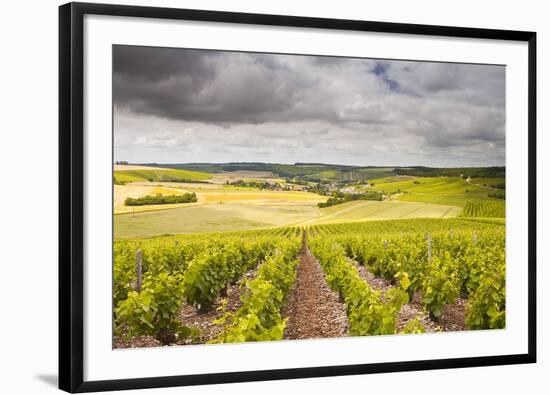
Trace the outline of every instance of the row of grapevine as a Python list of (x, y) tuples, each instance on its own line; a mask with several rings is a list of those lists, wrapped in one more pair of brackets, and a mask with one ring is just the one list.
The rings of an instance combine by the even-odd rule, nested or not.
[[(309, 247), (323, 269), (327, 283), (344, 301), (349, 323), (349, 335), (365, 335), (392, 334), (397, 332), (396, 320), (403, 305), (420, 295), (424, 307), (434, 319), (440, 317), (446, 305), (455, 303), (459, 297), (467, 299), (465, 325), (471, 329), (503, 328), (505, 324), (506, 293), (505, 246), (505, 224), (502, 218), (463, 218), (453, 219), (416, 219), (319, 225), (251, 231), (174, 236), (135, 240), (117, 240), (114, 244), (113, 295), (115, 334), (126, 338), (143, 335), (155, 336), (162, 344), (170, 344), (179, 339), (200, 337), (196, 328), (183, 326), (179, 317), (184, 304), (192, 305), (201, 311), (211, 311), (217, 300), (248, 271), (257, 268), (253, 279), (243, 281), (240, 309), (224, 315), (214, 323), (223, 327), (222, 331), (211, 343), (276, 340), (283, 338), (286, 322), (281, 313), (296, 278), (302, 234), (310, 235), (303, 248)], [(362, 265), (373, 274), (389, 281), (394, 286), (384, 293), (375, 290), (361, 277), (357, 265)], [(423, 326), (414, 318), (402, 331), (406, 333), (423, 332)], [(137, 277), (143, 279), (137, 287)]]
[(113, 247), (113, 273), (114, 281), (113, 300), (115, 307), (120, 300), (126, 299), (129, 291), (135, 288), (136, 272), (136, 256), (139, 250), (142, 257), (142, 271), (144, 275), (149, 274), (157, 275), (161, 273), (180, 273), (185, 271), (196, 256), (204, 251), (218, 249), (224, 246), (227, 242), (237, 240), (249, 240), (261, 237), (275, 237), (284, 236), (285, 228), (278, 229), (251, 231), (174, 236), (135, 240), (116, 240)]
[(222, 245), (211, 248), (196, 256), (189, 266), (183, 278), (183, 284), (185, 291), (185, 297), (188, 302), (196, 306), (203, 311), (209, 310), (217, 297), (229, 284), (234, 283), (247, 271), (253, 268), (266, 257), (269, 252), (275, 247), (274, 238), (261, 237), (252, 240), (240, 239), (226, 242)]
[(461, 217), (450, 219), (441, 219), (429, 218), (397, 220), (373, 221), (316, 225), (311, 226), (311, 229), (316, 229), (324, 234), (329, 235), (345, 234), (352, 232), (358, 234), (373, 234), (380, 233), (397, 234), (425, 232), (431, 232), (461, 230), (465, 229), (473, 231), (480, 231), (492, 229), (497, 225), (505, 225), (504, 219), (500, 218), (471, 218)]
[(215, 323), (226, 326), (218, 338), (213, 341), (217, 343), (278, 340), (282, 339), (284, 330), (286, 326), (286, 320), (281, 317), (281, 309), (285, 305), (287, 296), (295, 281), (298, 262), (297, 256), (300, 246), (299, 236), (284, 243), (279, 243), (275, 252), (266, 259), (259, 269), (256, 278), (246, 283), (246, 289), (242, 297), (243, 305), (236, 313), (228, 313)]
[(388, 221), (384, 223), (338, 225), (330, 225), (339, 232), (334, 236), (327, 238), (328, 242), (340, 246), (348, 257), (364, 265), (374, 274), (392, 281), (405, 277), (410, 284), (408, 288), (409, 298), (417, 291), (421, 291), (424, 307), (435, 317), (440, 317), (444, 304), (454, 304), (459, 296), (468, 297), (466, 324), (471, 329), (502, 328), (505, 324), (505, 233), (503, 226), (481, 222), (468, 222), (457, 220), (421, 220), (409, 221)]
[[(274, 254), (289, 241), (287, 236), (273, 236), (273, 231), (246, 232), (246, 237), (238, 233), (230, 233), (216, 237), (205, 235), (190, 237), (143, 240), (138, 243), (123, 241), (115, 242), (114, 271), (114, 297), (115, 334), (126, 338), (143, 335), (152, 335), (164, 344), (172, 344), (175, 340), (198, 335), (196, 330), (182, 325), (178, 318), (178, 314), (184, 302), (192, 304), (204, 311), (210, 309), (217, 297), (222, 294), (229, 284), (233, 284), (240, 279), (243, 274)], [(135, 267), (135, 256), (138, 249), (143, 257), (143, 282), (141, 290), (134, 290), (136, 272)]]
[(466, 217), (493, 217), (504, 218), (506, 209), (505, 205), (505, 201), (497, 201), (490, 200), (486, 201), (467, 202), (464, 207), (462, 216)]
[(373, 290), (360, 276), (357, 269), (346, 256), (343, 248), (328, 238), (315, 238), (309, 244), (312, 252), (321, 265), (326, 275), (326, 279), (330, 287), (340, 294), (345, 304), (350, 326), (350, 334), (355, 336), (368, 335), (391, 334), (396, 333), (396, 317), (403, 304), (408, 303), (408, 295), (402, 288), (393, 288), (386, 294), (384, 299), (379, 291)]
[(139, 243), (123, 241), (118, 241), (114, 243), (113, 290), (113, 301), (115, 306), (122, 300), (128, 298), (128, 292), (135, 288), (136, 274), (136, 257), (139, 251), (142, 257), (142, 273), (151, 276), (156, 276), (162, 273), (172, 274), (184, 272), (194, 257), (202, 251), (215, 245), (211, 240), (201, 237), (197, 237), (183, 242), (177, 239), (155, 239), (144, 241)]

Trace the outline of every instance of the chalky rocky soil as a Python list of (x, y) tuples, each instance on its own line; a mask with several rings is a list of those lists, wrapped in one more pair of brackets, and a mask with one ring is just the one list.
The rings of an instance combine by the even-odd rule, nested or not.
[(284, 335), (284, 339), (302, 339), (325, 338), (342, 337), (347, 335), (349, 326), (344, 304), (339, 301), (339, 296), (329, 288), (325, 280), (322, 268), (309, 251), (304, 240), (294, 288), (289, 297), (287, 306), (283, 313), (283, 317), (288, 317), (287, 325)]

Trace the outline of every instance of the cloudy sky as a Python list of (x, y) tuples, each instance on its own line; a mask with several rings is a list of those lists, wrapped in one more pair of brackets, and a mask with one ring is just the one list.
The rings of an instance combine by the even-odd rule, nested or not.
[(115, 46), (113, 75), (115, 160), (125, 160), (132, 163), (249, 162), (293, 163), (298, 162), (316, 162), (357, 165), (379, 165), (470, 166), (504, 165), (505, 156), (505, 67), (499, 66), (265, 54), (144, 47)]

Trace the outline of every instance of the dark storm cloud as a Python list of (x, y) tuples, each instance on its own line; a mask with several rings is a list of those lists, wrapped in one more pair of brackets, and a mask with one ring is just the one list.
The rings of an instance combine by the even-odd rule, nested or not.
[(268, 120), (275, 114), (289, 112), (300, 98), (301, 92), (309, 87), (314, 81), (294, 73), (292, 69), (269, 55), (252, 55), (241, 53), (223, 53), (211, 51), (132, 47), (116, 47), (114, 58), (114, 92), (115, 104), (139, 113), (155, 115), (175, 119), (211, 122), (241, 122), (258, 123)]
[[(385, 164), (432, 164), (456, 161), (453, 165), (503, 164), (504, 158), (505, 118), (505, 68), (493, 66), (310, 56), (278, 55), (164, 48), (116, 46), (114, 52), (115, 154), (131, 160), (130, 155), (139, 157), (141, 161), (163, 161), (155, 149), (162, 150), (164, 157), (171, 154), (177, 162), (191, 162), (194, 154), (203, 161), (220, 161), (219, 143), (224, 146), (227, 160), (302, 161), (333, 161), (375, 164), (383, 160)], [(268, 157), (251, 157), (251, 152), (262, 153)], [(207, 157), (212, 152), (216, 152), (217, 159)]]

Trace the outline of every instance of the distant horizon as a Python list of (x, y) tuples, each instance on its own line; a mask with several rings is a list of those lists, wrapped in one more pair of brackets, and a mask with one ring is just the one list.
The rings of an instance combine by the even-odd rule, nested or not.
[(125, 162), (124, 164), (129, 166), (134, 165), (138, 166), (153, 165), (216, 165), (239, 164), (254, 164), (277, 165), (307, 165), (330, 166), (338, 166), (362, 168), (366, 168), (370, 167), (375, 168), (417, 168), (421, 167), (426, 168), (438, 168), (442, 169), (463, 168), (476, 168), (507, 167), (504, 165), (484, 165), (476, 166), (478, 165), (464, 166), (435, 166), (413, 165), (362, 165), (333, 163), (311, 162), (304, 162), (284, 163), (280, 162), (242, 161), (216, 162), (150, 162), (152, 161), (144, 162), (132, 162), (122, 160), (113, 162), (113, 165), (120, 164), (116, 162)]

